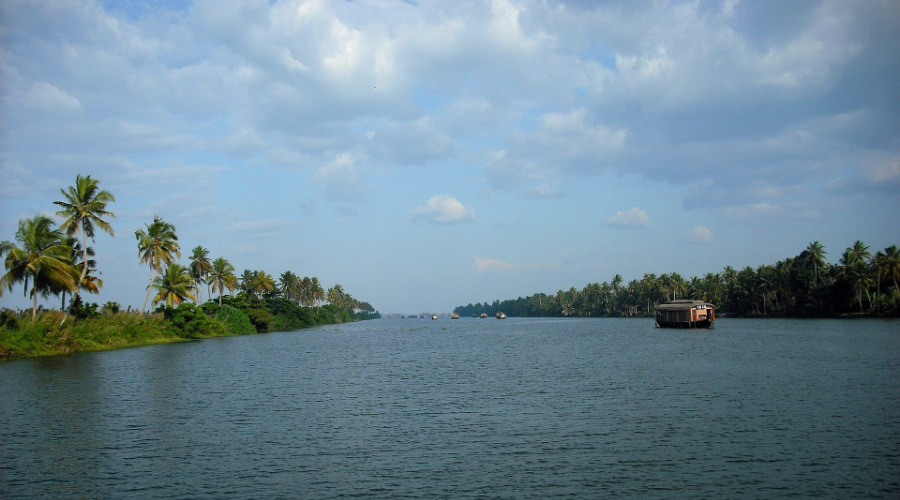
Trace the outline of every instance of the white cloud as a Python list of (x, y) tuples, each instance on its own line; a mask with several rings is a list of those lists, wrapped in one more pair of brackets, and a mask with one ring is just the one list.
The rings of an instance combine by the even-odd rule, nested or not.
[(47, 82), (36, 82), (26, 92), (24, 96), (24, 104), (32, 108), (44, 111), (78, 111), (82, 109), (82, 104), (78, 99), (53, 85)]
[(431, 223), (440, 224), (449, 224), (474, 221), (476, 217), (476, 213), (472, 207), (463, 204), (455, 198), (445, 195), (438, 195), (430, 198), (426, 205), (418, 207), (411, 212), (410, 220), (424, 220)]
[(346, 151), (336, 155), (332, 161), (318, 168), (314, 177), (324, 185), (326, 199), (332, 202), (358, 204), (367, 199), (364, 171), (358, 164), (362, 159), (356, 154)]
[(514, 269), (515, 265), (508, 262), (502, 261), (495, 258), (487, 258), (475, 257), (475, 263), (479, 272), (506, 272)]
[(713, 237), (712, 231), (708, 228), (698, 224), (686, 237), (687, 241), (695, 243), (707, 243), (712, 241)]
[(635, 207), (627, 211), (617, 211), (616, 215), (611, 217), (606, 220), (607, 225), (631, 228), (638, 227), (647, 227), (649, 222), (649, 218), (646, 212), (637, 207)]

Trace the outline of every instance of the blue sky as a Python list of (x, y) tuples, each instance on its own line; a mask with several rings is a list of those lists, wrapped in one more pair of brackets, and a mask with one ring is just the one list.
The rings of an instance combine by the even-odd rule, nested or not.
[[(527, 1), (176, 1), (4, 0), (0, 8), (0, 239), (13, 240), (18, 219), (53, 212), (62, 188), (73, 184), (76, 174), (91, 175), (116, 196), (113, 237), (99, 235), (93, 245), (105, 285), (97, 301), (140, 306), (151, 270), (139, 264), (134, 233), (158, 215), (176, 226), (185, 261), (197, 244), (243, 269), (318, 277), (326, 288), (340, 282), (346, 291), (383, 312), (447, 312), (466, 303), (512, 298), (610, 280), (618, 272), (628, 281), (647, 273), (678, 272), (687, 277), (720, 271), (725, 265), (755, 267), (798, 254), (812, 240), (822, 241), (832, 263), (858, 238), (877, 251), (900, 241), (900, 5), (895, 1), (723, 1), (661, 2)], [(27, 306), (20, 285), (0, 298), (1, 306)]]

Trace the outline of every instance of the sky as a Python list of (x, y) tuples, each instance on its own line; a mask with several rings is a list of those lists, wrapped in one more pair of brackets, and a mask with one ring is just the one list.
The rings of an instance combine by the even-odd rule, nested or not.
[[(686, 277), (776, 262), (797, 255), (813, 240), (823, 243), (830, 263), (858, 239), (876, 251), (900, 242), (900, 4), (894, 0), (846, 1), (597, 1), (201, 0), (191, 1), (5, 0), (0, 3), (0, 240), (13, 240), (19, 220), (53, 212), (77, 174), (90, 175), (115, 196), (112, 236), (99, 232), (92, 244), (105, 287), (87, 300), (140, 307), (152, 272), (139, 262), (135, 233), (159, 216), (176, 227), (184, 265), (197, 245), (243, 269), (317, 277), (326, 288), (335, 284), (384, 313), (450, 312), (457, 305), (529, 296), (609, 281), (618, 273), (628, 282), (647, 273), (677, 272)], [(19, 284), (0, 298), (0, 307), (30, 306)], [(58, 308), (58, 298), (40, 303)]]

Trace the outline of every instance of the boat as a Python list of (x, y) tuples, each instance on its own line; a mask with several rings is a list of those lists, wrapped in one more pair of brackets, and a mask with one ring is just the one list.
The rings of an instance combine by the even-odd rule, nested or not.
[(480, 318), (486, 318), (488, 317), (487, 313), (481, 313)]
[(451, 315), (451, 319), (460, 319), (460, 315), (456, 312), (453, 312)]
[(436, 320), (438, 319), (438, 315), (436, 314), (432, 314), (431, 317), (432, 320)]
[(656, 306), (655, 318), (657, 327), (664, 328), (714, 328), (715, 316), (715, 307), (713, 304), (699, 300), (682, 299), (667, 302)]
[(497, 312), (496, 314), (496, 318), (499, 319), (506, 319), (507, 317), (507, 315), (503, 312)]

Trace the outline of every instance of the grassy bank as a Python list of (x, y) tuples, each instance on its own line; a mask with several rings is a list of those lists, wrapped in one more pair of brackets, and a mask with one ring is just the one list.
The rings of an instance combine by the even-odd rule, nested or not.
[(29, 313), (0, 310), (0, 360), (54, 355), (83, 351), (95, 351), (127, 347), (180, 342), (205, 338), (291, 330), (318, 325), (356, 321), (365, 318), (348, 310), (329, 305), (317, 308), (300, 307), (281, 299), (267, 300), (238, 298), (229, 298), (221, 307), (212, 301), (199, 307), (193, 304), (183, 304), (176, 308), (161, 307), (153, 314), (126, 312), (103, 312), (77, 317), (58, 311), (41, 311), (33, 321)]

